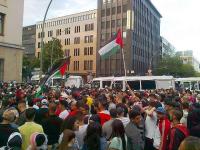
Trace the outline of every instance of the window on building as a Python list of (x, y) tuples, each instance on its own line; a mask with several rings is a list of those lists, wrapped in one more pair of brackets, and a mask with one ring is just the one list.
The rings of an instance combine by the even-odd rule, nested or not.
[(121, 13), (121, 6), (118, 6), (117, 8), (117, 12), (118, 14)]
[(91, 24), (86, 24), (85, 27), (85, 31), (90, 31), (94, 30), (94, 24), (93, 23)]
[(74, 61), (74, 71), (79, 71), (79, 61)]
[(41, 48), (41, 44), (42, 43), (38, 42), (38, 48)]
[(106, 11), (106, 15), (109, 16), (110, 16), (110, 8), (107, 8)]
[(74, 51), (74, 56), (80, 56), (80, 49), (79, 48), (75, 48)]
[(37, 58), (40, 58), (40, 52), (37, 53)]
[(117, 19), (117, 27), (121, 27), (121, 19)]
[(68, 39), (65, 39), (65, 45), (70, 45), (70, 38), (66, 38)]
[(85, 56), (89, 55), (93, 55), (93, 47), (85, 47), (84, 50), (84, 54)]
[(38, 36), (39, 39), (41, 36), (39, 31)]
[(84, 38), (84, 42), (87, 43), (93, 43), (93, 35), (89, 35), (91, 36), (85, 36)]
[(105, 17), (105, 10), (104, 8), (101, 12), (101, 16), (104, 17)]
[(0, 81), (3, 81), (4, 79), (4, 59), (0, 59)]
[(65, 56), (68, 57), (70, 56), (70, 49), (66, 49), (65, 52)]
[(53, 31), (51, 30), (52, 31), (48, 31), (48, 37), (52, 37), (53, 35)]
[(105, 22), (101, 22), (101, 29), (105, 29)]
[(61, 36), (62, 30), (61, 29), (57, 29), (56, 32), (56, 36)]
[(93, 60), (85, 60), (84, 63), (84, 70), (93, 70)]
[(4, 35), (4, 26), (5, 14), (0, 13), (0, 35)]
[(65, 35), (70, 34), (70, 27), (66, 28), (65, 29)]
[(116, 13), (116, 7), (112, 7), (112, 15), (115, 15)]
[(111, 27), (114, 28), (115, 28), (115, 20), (112, 20), (111, 23)]
[(127, 18), (123, 18), (122, 23), (124, 27), (127, 25)]
[(110, 27), (110, 21), (106, 21), (106, 28), (109, 29)]
[(123, 12), (126, 13), (127, 11), (127, 5), (123, 5)]
[(80, 31), (80, 26), (75, 26), (75, 33), (79, 33)]
[(74, 40), (74, 44), (80, 44), (80, 37), (75, 37)]

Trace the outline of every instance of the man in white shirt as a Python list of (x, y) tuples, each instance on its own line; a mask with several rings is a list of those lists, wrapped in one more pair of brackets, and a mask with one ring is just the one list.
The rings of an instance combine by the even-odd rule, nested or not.
[(60, 104), (61, 113), (59, 114), (59, 118), (63, 119), (63, 120), (67, 118), (69, 114), (68, 110), (67, 112), (68, 102), (64, 100), (62, 100), (61, 102), (60, 100), (59, 106)]

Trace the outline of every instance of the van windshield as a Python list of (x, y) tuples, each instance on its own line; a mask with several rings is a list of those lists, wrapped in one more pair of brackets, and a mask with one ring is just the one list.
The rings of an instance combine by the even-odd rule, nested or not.
[(147, 90), (156, 89), (156, 82), (153, 80), (143, 80), (142, 82), (141, 80), (142, 88), (143, 90)]
[(122, 90), (123, 86), (123, 82), (121, 81), (115, 81), (112, 86), (112, 88), (120, 90)]

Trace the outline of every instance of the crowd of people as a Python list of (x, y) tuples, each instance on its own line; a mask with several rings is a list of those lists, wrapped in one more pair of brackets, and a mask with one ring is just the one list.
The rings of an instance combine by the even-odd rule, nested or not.
[(113, 89), (107, 88), (103, 89), (77, 88), (71, 88), (61, 87), (56, 89), (46, 88), (40, 97), (35, 98), (35, 95), (37, 87), (29, 84), (5, 83), (0, 83), (0, 150), (16, 149), (27, 150), (93, 150), (200, 150), (200, 94), (194, 91), (185, 90), (177, 91), (172, 89), (166, 90), (162, 89), (158, 90), (133, 91), (127, 83), (127, 91), (122, 91), (119, 89)]

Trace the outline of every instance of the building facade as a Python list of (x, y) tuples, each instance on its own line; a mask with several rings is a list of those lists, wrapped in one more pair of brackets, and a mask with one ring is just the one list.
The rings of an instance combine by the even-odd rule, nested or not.
[(22, 42), (23, 47), (25, 48), (24, 53), (26, 55), (29, 57), (33, 57), (35, 56), (35, 52), (36, 38), (36, 25), (33, 25), (29, 26), (23, 27)]
[(44, 36), (44, 42), (46, 42), (51, 41), (53, 37), (54, 38), (60, 39), (64, 52), (66, 56), (71, 56), (69, 68), (69, 73), (75, 75), (80, 75), (84, 77), (86, 79), (88, 74), (93, 74), (94, 77), (96, 74), (96, 53), (97, 25), (97, 10), (91, 10), (89, 11), (83, 12), (62, 17), (47, 20), (45, 24), (44, 32), (42, 35), (42, 22), (38, 22), (36, 26), (36, 54), (35, 52), (36, 57), (40, 57), (41, 37), (42, 36)]
[[(160, 48), (160, 20), (161, 16), (150, 0), (98, 0), (98, 30), (97, 49), (99, 49), (107, 43), (116, 33), (120, 28), (123, 36), (125, 57), (127, 72), (128, 76), (129, 75), (134, 72), (137, 75), (144, 75), (148, 71), (150, 67), (156, 67), (156, 64), (161, 55)], [(122, 54), (119, 50), (118, 53), (105, 60), (101, 59), (97, 52), (97, 67), (98, 65), (97, 74), (99, 76), (109, 76), (113, 75), (117, 76), (124, 75), (124, 69), (123, 65)]]
[(167, 40), (163, 37), (161, 37), (161, 49), (162, 57), (168, 55), (174, 55), (176, 50), (176, 48)]
[(24, 0), (19, 0), (15, 1), (11, 0), (0, 0), (0, 81), (7, 81), (16, 80), (17, 82), (21, 82), (22, 78), (22, 59), (23, 55), (22, 40), (22, 32), (23, 18), (23, 14)]
[(200, 72), (200, 62), (194, 57), (193, 52), (192, 50), (189, 50), (185, 51), (179, 51), (175, 54), (180, 57), (183, 62), (183, 64), (190, 64), (194, 67), (195, 71)]

